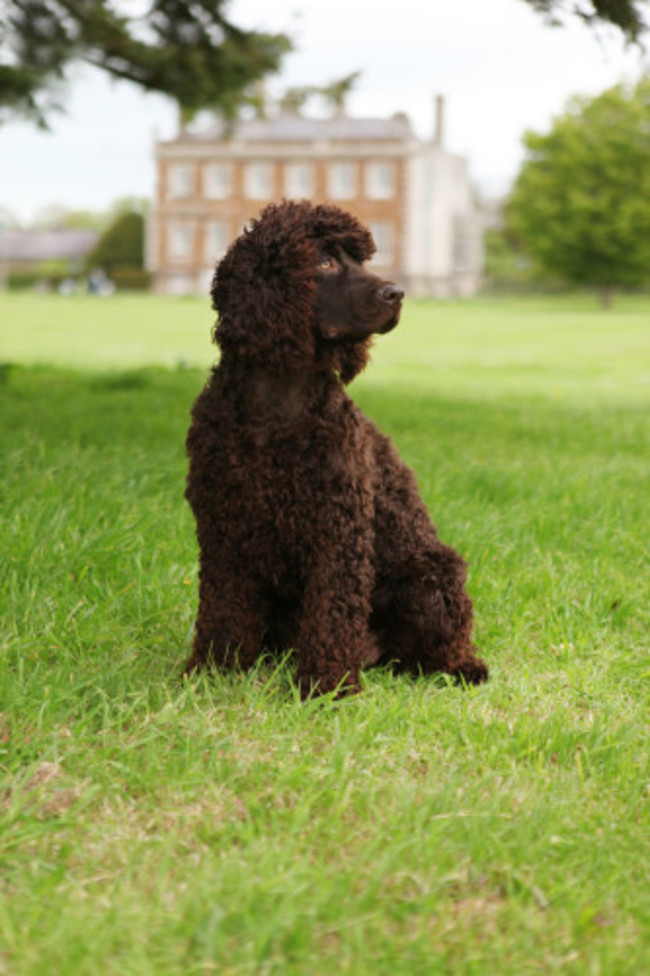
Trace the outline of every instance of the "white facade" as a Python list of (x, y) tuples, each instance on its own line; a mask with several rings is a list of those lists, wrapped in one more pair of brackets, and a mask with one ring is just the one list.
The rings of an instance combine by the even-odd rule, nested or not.
[(483, 261), (482, 226), (475, 207), (465, 159), (448, 153), (435, 143), (421, 143), (410, 158), (407, 188), (407, 227), (404, 269), (410, 293), (415, 296), (450, 297), (466, 297), (475, 294), (480, 286)]

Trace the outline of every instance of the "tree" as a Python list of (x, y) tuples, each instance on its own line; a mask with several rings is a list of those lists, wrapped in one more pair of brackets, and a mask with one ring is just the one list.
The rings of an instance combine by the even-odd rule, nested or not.
[[(249, 99), (258, 104), (250, 85), (279, 69), (282, 56), (291, 49), (291, 41), (284, 35), (238, 29), (224, 14), (229, 0), (151, 0), (142, 14), (122, 12), (130, 7), (121, 0), (0, 0), (0, 117), (18, 113), (45, 127), (52, 111), (60, 107), (59, 98), (68, 66), (75, 61), (87, 62), (116, 77), (136, 83), (146, 91), (161, 92), (174, 98), (179, 104), (184, 122), (200, 109), (218, 109), (228, 119), (233, 120), (239, 107)], [(627, 39), (636, 42), (647, 27), (643, 14), (648, 0), (572, 0), (568, 12), (576, 14), (589, 24), (609, 23), (620, 29)], [(556, 24), (564, 11), (568, 0), (523, 0)], [(344, 97), (345, 89), (332, 88), (328, 96), (335, 101)]]
[(134, 82), (146, 91), (161, 92), (177, 100), (184, 118), (203, 108), (217, 108), (228, 118), (232, 118), (255, 82), (279, 68), (281, 58), (292, 46), (285, 35), (240, 30), (223, 13), (228, 0), (152, 0), (141, 17), (121, 12), (119, 0), (0, 0), (0, 108), (29, 117), (45, 128), (70, 62), (82, 61), (98, 67), (113, 76)]
[(505, 211), (508, 226), (545, 270), (557, 273), (567, 282), (597, 287), (606, 305), (610, 303), (614, 287), (640, 284), (648, 280), (650, 269), (650, 75), (629, 91), (621, 84), (592, 99), (576, 98), (569, 103), (566, 113), (556, 119), (549, 134), (526, 133), (523, 140), (528, 152)]
[(524, 0), (545, 16), (551, 24), (560, 24), (562, 15), (566, 13), (575, 15), (591, 26), (601, 23), (610, 24), (620, 29), (627, 40), (636, 42), (648, 26), (644, 18), (644, 11), (647, 6), (647, 0), (575, 0), (567, 7), (566, 0)]
[(109, 274), (117, 268), (142, 268), (144, 261), (144, 219), (140, 213), (132, 212), (122, 212), (104, 232), (100, 237), (94, 249), (87, 257), (86, 261), (88, 268), (101, 267)]
[(346, 98), (360, 77), (361, 72), (357, 71), (322, 86), (313, 85), (289, 88), (284, 94), (281, 103), (285, 109), (299, 111), (307, 101), (315, 97), (319, 98), (325, 102), (330, 109), (337, 113), (344, 111)]

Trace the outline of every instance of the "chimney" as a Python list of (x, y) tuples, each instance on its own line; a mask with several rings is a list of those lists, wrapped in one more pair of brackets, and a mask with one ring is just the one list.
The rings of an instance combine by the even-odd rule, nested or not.
[(441, 95), (436, 95), (435, 104), (434, 144), (440, 148), (444, 148), (445, 98)]

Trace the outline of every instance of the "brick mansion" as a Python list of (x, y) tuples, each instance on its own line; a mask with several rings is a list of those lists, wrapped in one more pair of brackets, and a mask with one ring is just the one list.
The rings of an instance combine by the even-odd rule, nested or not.
[(173, 139), (155, 144), (156, 195), (147, 226), (147, 263), (156, 291), (175, 294), (207, 292), (214, 265), (243, 227), (269, 202), (289, 198), (333, 203), (354, 213), (372, 231), (378, 251), (372, 262), (378, 272), (401, 283), (412, 297), (470, 296), (479, 288), (482, 266), (482, 233), (464, 158), (448, 152), (444, 145), (444, 101), (438, 97), (432, 139), (417, 139), (405, 114), (384, 118), (352, 118), (341, 112), (329, 118), (306, 117), (296, 111), (280, 110), (273, 118), (239, 121), (230, 132), (221, 122), (198, 134), (183, 130)]

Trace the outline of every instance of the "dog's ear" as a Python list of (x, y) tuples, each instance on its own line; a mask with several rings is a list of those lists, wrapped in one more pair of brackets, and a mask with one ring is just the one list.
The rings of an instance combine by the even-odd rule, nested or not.
[(230, 354), (251, 365), (261, 365), (275, 372), (296, 372), (312, 363), (315, 355), (314, 314), (316, 244), (299, 225), (306, 217), (299, 204), (270, 205), (232, 245), (216, 269), (211, 290), (213, 305), (219, 316), (213, 336), (225, 355)]

